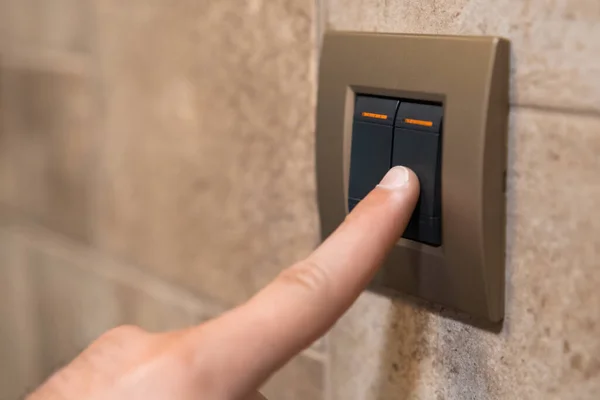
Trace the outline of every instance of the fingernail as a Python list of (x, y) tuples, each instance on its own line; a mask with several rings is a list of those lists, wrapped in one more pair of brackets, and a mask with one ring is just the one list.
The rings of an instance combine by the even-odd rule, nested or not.
[(400, 166), (396, 166), (389, 170), (382, 180), (378, 186), (383, 188), (390, 189), (396, 189), (406, 185), (409, 180), (409, 172), (407, 168)]

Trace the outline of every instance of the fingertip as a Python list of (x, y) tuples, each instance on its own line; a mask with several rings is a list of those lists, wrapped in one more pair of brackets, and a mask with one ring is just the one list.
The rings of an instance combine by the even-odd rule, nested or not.
[(395, 166), (388, 171), (381, 181), (357, 206), (348, 217), (353, 220), (358, 214), (367, 214), (371, 218), (371, 214), (379, 210), (384, 210), (388, 215), (395, 216), (398, 214), (411, 214), (419, 198), (420, 186), (419, 180), (416, 174), (409, 168), (402, 166)]
[(410, 193), (418, 193), (419, 189), (419, 181), (417, 175), (409, 168), (402, 166), (395, 166), (388, 171), (377, 186), (380, 189), (396, 191), (407, 191)]

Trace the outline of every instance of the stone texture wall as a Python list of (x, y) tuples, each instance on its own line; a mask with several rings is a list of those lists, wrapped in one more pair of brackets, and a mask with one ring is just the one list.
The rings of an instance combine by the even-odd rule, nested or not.
[(386, 400), (392, 399), (597, 399), (600, 395), (600, 229), (597, 207), (600, 197), (600, 35), (600, 3), (596, 0), (321, 0), (234, 0), (204, 1), (129, 0), (0, 0), (0, 349), (0, 399), (16, 399), (73, 356), (104, 330), (122, 323), (136, 323), (154, 331), (182, 327), (213, 317), (249, 297), (285, 266), (306, 255), (318, 242), (314, 173), (313, 128), (318, 38), (323, 29), (458, 34), (490, 34), (508, 36), (514, 43), (508, 196), (507, 318), (501, 333), (485, 332), (428, 311), (408, 299), (364, 294), (328, 337), (313, 345), (272, 379), (264, 391), (272, 399)]
[[(0, 84), (1, 90), (0, 177), (0, 399), (16, 399), (69, 359), (105, 330), (122, 323), (135, 323), (153, 331), (182, 327), (211, 318), (246, 299), (276, 275), (280, 269), (304, 256), (319, 242), (315, 198), (313, 114), (316, 83), (316, 55), (315, 3), (308, 0), (292, 1), (102, 0), (0, 0)], [(295, 400), (324, 398), (324, 345), (320, 341), (276, 375), (263, 391), (272, 398)]]

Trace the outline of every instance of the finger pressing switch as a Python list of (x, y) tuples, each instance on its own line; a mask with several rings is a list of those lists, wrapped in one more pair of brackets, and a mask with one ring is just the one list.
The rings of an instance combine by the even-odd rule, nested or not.
[(412, 169), (418, 177), (420, 182), (420, 196), (418, 204), (404, 235), (408, 239), (434, 246), (441, 246), (441, 135), (442, 129), (443, 107), (438, 105), (431, 105), (407, 102), (401, 102), (395, 121), (393, 147), (392, 166), (402, 165)]

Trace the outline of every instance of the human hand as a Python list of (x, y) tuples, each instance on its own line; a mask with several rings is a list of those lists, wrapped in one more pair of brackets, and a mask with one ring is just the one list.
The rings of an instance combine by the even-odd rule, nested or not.
[(385, 176), (380, 185), (363, 200), (332, 235), (306, 259), (283, 271), (275, 280), (247, 302), (215, 319), (191, 328), (167, 333), (153, 334), (132, 326), (118, 327), (101, 336), (68, 365), (56, 373), (43, 385), (29, 396), (27, 400), (189, 400), (210, 399), (237, 400), (262, 399), (257, 390), (271, 374), (325, 333), (359, 296), (405, 229), (418, 199), (419, 183), (414, 173), (404, 167), (395, 167)]

